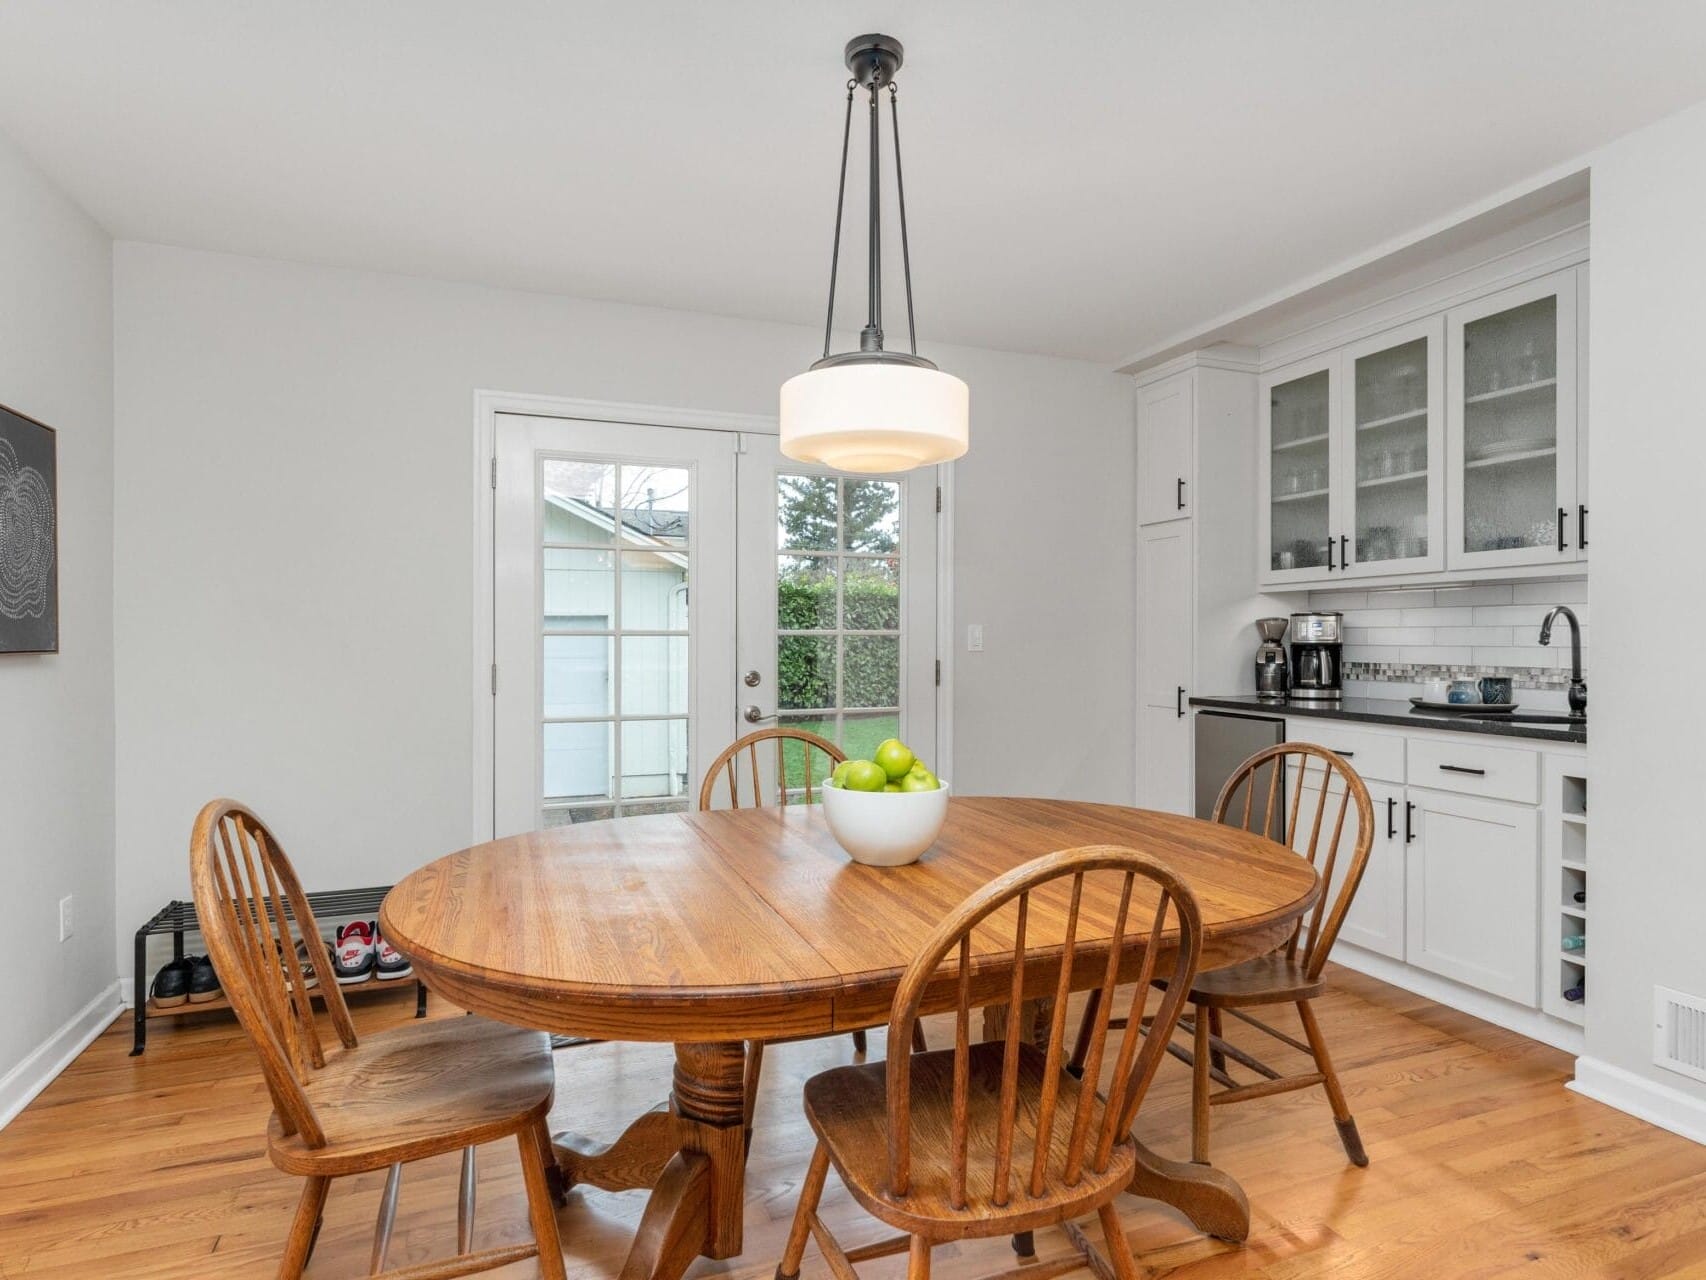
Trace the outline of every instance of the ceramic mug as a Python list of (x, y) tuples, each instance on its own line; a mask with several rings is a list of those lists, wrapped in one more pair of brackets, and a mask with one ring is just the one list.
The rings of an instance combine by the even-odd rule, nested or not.
[(1448, 695), (1448, 702), (1455, 704), (1474, 704), (1480, 702), (1480, 695), (1475, 682), (1467, 679), (1460, 679), (1451, 682)]
[(1482, 702), (1488, 704), (1505, 704), (1512, 701), (1512, 678), (1490, 676), (1479, 679), (1478, 686)]
[(1426, 702), (1441, 703), (1447, 702), (1451, 686), (1450, 681), (1443, 678), (1430, 678), (1423, 682), (1423, 697)]

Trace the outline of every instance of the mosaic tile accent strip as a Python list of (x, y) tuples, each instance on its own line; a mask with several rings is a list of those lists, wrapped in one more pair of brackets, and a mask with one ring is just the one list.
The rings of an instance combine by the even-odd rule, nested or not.
[(1483, 665), (1445, 665), (1417, 663), (1346, 661), (1343, 665), (1343, 680), (1347, 682), (1396, 683), (1418, 684), (1430, 679), (1478, 679), (1485, 676), (1511, 677), (1515, 688), (1542, 690), (1563, 690), (1568, 688), (1571, 671), (1551, 668)]

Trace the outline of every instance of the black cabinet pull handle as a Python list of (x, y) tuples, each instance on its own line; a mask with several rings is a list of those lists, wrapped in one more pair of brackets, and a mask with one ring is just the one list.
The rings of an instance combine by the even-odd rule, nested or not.
[(1185, 497), (1184, 497), (1186, 482), (1183, 477), (1179, 477), (1176, 482), (1176, 508), (1182, 511), (1185, 507)]
[(1414, 802), (1405, 801), (1405, 841), (1407, 845), (1415, 839), (1413, 827), (1412, 817), (1415, 806)]
[(1340, 548), (1340, 567), (1341, 571), (1348, 570), (1348, 536), (1342, 534), (1339, 538)]
[(1584, 505), (1578, 505), (1577, 545), (1581, 549), (1586, 549), (1588, 545), (1587, 526), (1588, 508)]
[(1353, 758), (1355, 754), (1354, 750), (1350, 750), (1334, 749), (1334, 753), (1345, 759)]
[(1327, 571), (1331, 572), (1335, 569), (1334, 559), (1335, 539), (1330, 536), (1327, 541), (1326, 545), (1327, 555)]
[(1486, 769), (1470, 767), (1442, 764), (1437, 767), (1442, 771), (1472, 776), (1482, 777), (1486, 776)]
[(1176, 688), (1176, 713), (1178, 718), (1183, 718), (1186, 714), (1183, 701), (1186, 690), (1182, 685)]
[(1558, 532), (1557, 551), (1562, 552), (1568, 549), (1565, 531), (1565, 522), (1569, 516), (1566, 507), (1559, 506), (1558, 511), (1558, 521), (1557, 528)]
[(1387, 821), (1387, 839), (1393, 839), (1396, 835), (1395, 812), (1397, 799), (1389, 797), (1387, 801), (1388, 810)]

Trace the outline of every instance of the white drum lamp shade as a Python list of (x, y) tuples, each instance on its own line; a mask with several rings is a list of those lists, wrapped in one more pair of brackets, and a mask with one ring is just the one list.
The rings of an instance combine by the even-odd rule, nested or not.
[(855, 473), (888, 473), (955, 460), (966, 453), (969, 440), (969, 389), (961, 379), (933, 368), (871, 360), (814, 368), (787, 380), (780, 390), (780, 448), (787, 457)]

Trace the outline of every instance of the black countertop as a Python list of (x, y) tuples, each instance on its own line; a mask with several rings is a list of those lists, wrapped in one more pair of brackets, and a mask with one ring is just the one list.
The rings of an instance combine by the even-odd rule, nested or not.
[(1193, 707), (1269, 714), (1288, 717), (1309, 717), (1559, 742), (1586, 744), (1586, 723), (1526, 723), (1504, 719), (1468, 719), (1448, 713), (1422, 711), (1412, 707), (1408, 700), (1349, 697), (1333, 702), (1258, 699), (1253, 693), (1218, 697), (1193, 697), (1188, 700)]

